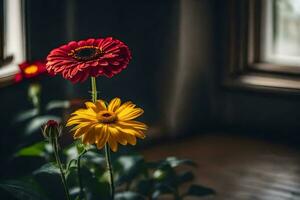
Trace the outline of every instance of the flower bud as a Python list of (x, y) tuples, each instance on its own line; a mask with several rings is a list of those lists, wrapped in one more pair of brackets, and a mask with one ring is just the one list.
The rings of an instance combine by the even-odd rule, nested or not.
[(52, 138), (59, 137), (62, 135), (62, 127), (57, 121), (53, 120), (48, 120), (46, 124), (42, 127), (42, 131), (43, 135), (46, 139)]
[(40, 103), (41, 86), (40, 84), (34, 83), (32, 84), (30, 84), (28, 91), (28, 97), (32, 104), (36, 107), (38, 107)]
[(28, 95), (31, 99), (32, 98), (36, 96), (39, 96), (41, 92), (41, 85), (36, 83), (32, 83), (34, 84), (31, 84), (28, 90)]

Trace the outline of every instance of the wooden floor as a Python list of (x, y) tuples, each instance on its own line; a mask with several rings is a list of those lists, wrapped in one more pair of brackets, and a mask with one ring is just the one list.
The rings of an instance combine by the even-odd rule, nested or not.
[(217, 196), (203, 199), (223, 200), (300, 200), (300, 151), (284, 145), (274, 144), (258, 140), (233, 136), (222, 136), (212, 135), (210, 136), (201, 136), (187, 139), (183, 141), (157, 145), (148, 149), (143, 152), (148, 160), (155, 160), (163, 158), (167, 156), (174, 156), (193, 159), (197, 162), (199, 166), (195, 171), (197, 175), (196, 182), (213, 188), (217, 191)]

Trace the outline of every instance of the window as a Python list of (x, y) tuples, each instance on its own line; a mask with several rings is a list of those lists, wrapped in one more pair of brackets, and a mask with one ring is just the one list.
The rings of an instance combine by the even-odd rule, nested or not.
[(230, 0), (226, 10), (228, 18), (225, 22), (226, 27), (228, 27), (227, 32), (229, 37), (226, 44), (230, 51), (225, 52), (226, 56), (223, 63), (228, 67), (224, 70), (225, 78), (225, 85), (232, 87), (236, 86), (245, 88), (269, 90), (274, 91), (300, 91), (300, 0), (247, 0), (243, 1), (237, 0)]
[(0, 14), (2, 15), (1, 19), (0, 28), (0, 37), (1, 35), (0, 44), (0, 83), (4, 83), (11, 79), (19, 70), (18, 65), (25, 60), (25, 39), (24, 22), (24, 18), (22, 9), (22, 5), (23, 1), (21, 0), (0, 0), (1, 4)]
[(264, 32), (265, 44), (264, 54), (262, 60), (266, 62), (295, 66), (300, 67), (300, 0), (267, 0), (265, 10), (266, 10), (265, 23), (266, 24)]
[(4, 36), (3, 32), (4, 24), (4, 10), (3, 6), (4, 8), (3, 0), (0, 0), (0, 66), (2, 66), (4, 61), (3, 48), (4, 44)]

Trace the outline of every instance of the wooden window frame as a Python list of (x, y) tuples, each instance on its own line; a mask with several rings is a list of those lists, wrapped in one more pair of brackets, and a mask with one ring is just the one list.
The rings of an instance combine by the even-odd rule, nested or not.
[[(9, 66), (13, 64), (15, 65), (16, 64), (12, 62), (14, 58), (14, 55), (5, 55), (5, 46), (6, 40), (5, 36), (6, 36), (5, 30), (7, 13), (6, 14), (5, 6), (6, 8), (5, 0), (0, 0), (0, 30), (0, 68), (3, 67), (11, 67)], [(20, 5), (21, 11), (20, 9), (21, 20), (22, 44), (24, 61), (28, 58), (27, 51), (28, 53), (28, 43), (27, 26), (28, 26), (26, 22), (27, 22), (26, 4), (26, 0), (20, 0)], [(12, 73), (5, 76), (1, 76), (0, 79), (0, 88), (6, 86), (10, 85), (14, 82), (14, 78), (17, 72), (13, 73), (15, 74)]]
[(226, 45), (224, 54), (225, 66), (225, 70), (223, 70), (223, 82), (225, 86), (232, 88), (245, 88), (257, 90), (277, 92), (300, 93), (300, 67), (270, 63), (261, 61), (261, 49), (263, 48), (262, 33), (262, 27), (265, 26), (263, 19), (265, 12), (263, 13), (266, 0), (228, 0), (225, 26), (228, 32), (226, 40)]
[(3, 0), (0, 0), (0, 65), (1, 67), (4, 61), (4, 4)]

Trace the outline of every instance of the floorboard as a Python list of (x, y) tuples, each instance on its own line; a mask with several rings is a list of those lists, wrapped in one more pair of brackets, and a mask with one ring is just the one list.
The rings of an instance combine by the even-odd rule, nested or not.
[(217, 196), (205, 198), (203, 199), (223, 200), (300, 200), (300, 151), (294, 148), (284, 145), (267, 142), (256, 139), (252, 139), (234, 136), (213, 135), (207, 136), (199, 136), (180, 141), (162, 144), (151, 147), (142, 152), (148, 160), (154, 160), (161, 159), (167, 156), (174, 156), (193, 159), (197, 162), (198, 168), (194, 170), (196, 175), (196, 182), (214, 188), (217, 192)]

